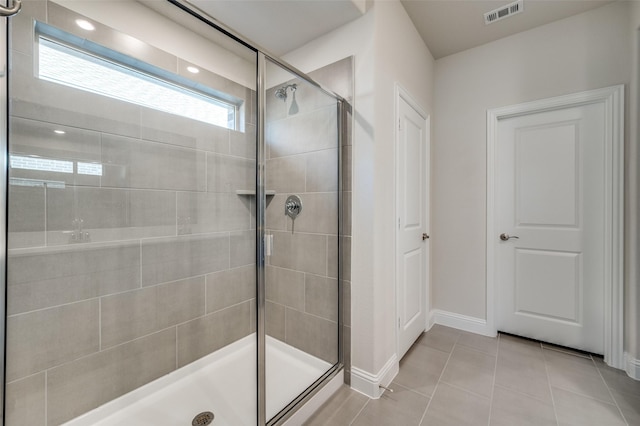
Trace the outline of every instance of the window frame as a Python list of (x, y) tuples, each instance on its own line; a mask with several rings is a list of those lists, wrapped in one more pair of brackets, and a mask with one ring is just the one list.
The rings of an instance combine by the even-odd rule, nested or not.
[[(245, 100), (206, 86), (201, 83), (144, 61), (83, 38), (43, 23), (36, 20), (34, 39), (34, 45), (35, 77), (43, 81), (47, 81), (98, 95), (107, 97), (143, 107), (235, 131), (243, 131), (242, 119)], [(226, 125), (222, 125), (190, 116), (158, 108), (123, 97), (112, 96), (105, 92), (94, 90), (78, 85), (41, 77), (40, 68), (40, 52), (41, 40), (48, 44), (60, 45), (60, 50), (68, 50), (73, 53), (63, 52), (64, 53), (77, 56), (118, 72), (125, 72), (137, 78), (167, 89), (181, 92), (186, 95), (225, 108), (229, 111)]]

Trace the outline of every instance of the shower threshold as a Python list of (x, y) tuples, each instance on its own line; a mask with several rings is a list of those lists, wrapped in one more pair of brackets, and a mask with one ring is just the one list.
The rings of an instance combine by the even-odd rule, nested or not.
[[(254, 333), (192, 363), (103, 405), (66, 423), (65, 426), (120, 426), (126, 424), (162, 426), (172, 426), (191, 423), (192, 419), (201, 412), (211, 412), (216, 416), (212, 425), (219, 426), (255, 425), (257, 408), (256, 369), (256, 337)], [(325, 372), (331, 368), (331, 364), (271, 337), (266, 336), (266, 369), (267, 419), (272, 417)]]

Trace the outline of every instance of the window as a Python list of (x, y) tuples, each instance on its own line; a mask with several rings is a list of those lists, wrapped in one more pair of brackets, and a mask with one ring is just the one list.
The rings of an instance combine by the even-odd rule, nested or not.
[[(102, 56), (49, 39), (39, 34), (39, 57), (38, 68), (39, 78), (139, 105), (230, 129), (235, 129), (238, 105), (204, 93), (188, 89), (167, 79), (158, 77), (141, 69), (126, 66)], [(176, 80), (185, 79), (176, 75)], [(164, 71), (164, 75), (170, 74)]]
[[(15, 154), (10, 154), (10, 167), (13, 169), (20, 169), (44, 172), (51, 172), (71, 174), (76, 173), (79, 175), (87, 175), (102, 176), (103, 172), (103, 164), (95, 163), (78, 162), (33, 156), (23, 156)], [(76, 168), (74, 172), (74, 165)]]

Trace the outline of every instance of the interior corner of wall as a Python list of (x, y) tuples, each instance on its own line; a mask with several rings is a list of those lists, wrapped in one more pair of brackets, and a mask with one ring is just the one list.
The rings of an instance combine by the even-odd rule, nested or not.
[(427, 321), (425, 330), (427, 331), (431, 329), (436, 323), (435, 316), (436, 318), (436, 312), (437, 310), (430, 307), (429, 310), (427, 317)]
[(375, 0), (365, 0), (365, 11), (368, 12), (373, 6), (375, 2)]
[(351, 1), (356, 8), (361, 12), (359, 13), (365, 14), (370, 6), (370, 4), (372, 0), (351, 0)]

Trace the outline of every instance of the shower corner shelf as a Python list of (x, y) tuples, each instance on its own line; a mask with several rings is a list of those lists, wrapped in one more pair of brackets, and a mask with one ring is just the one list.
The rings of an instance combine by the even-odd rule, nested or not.
[[(237, 195), (244, 195), (255, 196), (256, 192), (255, 190), (237, 190), (235, 191)], [(272, 196), (276, 195), (276, 191), (274, 190), (265, 190), (266, 196)]]

